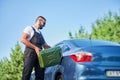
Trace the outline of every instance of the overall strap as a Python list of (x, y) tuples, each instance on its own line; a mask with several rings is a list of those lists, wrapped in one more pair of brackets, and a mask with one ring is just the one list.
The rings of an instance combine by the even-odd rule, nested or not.
[(34, 31), (35, 32), (36, 32), (34, 28), (32, 27), (34, 26), (31, 26)]
[[(34, 31), (35, 33), (36, 31), (33, 26), (31, 26)], [(40, 34), (41, 34), (40, 30), (39, 33)]]

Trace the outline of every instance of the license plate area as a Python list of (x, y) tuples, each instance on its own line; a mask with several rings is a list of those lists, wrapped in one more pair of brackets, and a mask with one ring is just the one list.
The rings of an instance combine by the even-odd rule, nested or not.
[(107, 70), (106, 72), (106, 76), (109, 77), (120, 77), (120, 70)]

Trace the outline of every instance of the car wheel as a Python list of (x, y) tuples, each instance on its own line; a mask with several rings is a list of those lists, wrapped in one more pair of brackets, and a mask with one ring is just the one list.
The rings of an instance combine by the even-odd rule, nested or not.
[(62, 76), (61, 74), (57, 76), (55, 80), (64, 80), (63, 74)]

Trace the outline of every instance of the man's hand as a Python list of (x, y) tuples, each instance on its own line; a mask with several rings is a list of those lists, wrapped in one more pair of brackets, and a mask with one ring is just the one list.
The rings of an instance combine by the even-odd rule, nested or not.
[(35, 47), (35, 50), (38, 57), (41, 55), (40, 52), (41, 49), (37, 47)]

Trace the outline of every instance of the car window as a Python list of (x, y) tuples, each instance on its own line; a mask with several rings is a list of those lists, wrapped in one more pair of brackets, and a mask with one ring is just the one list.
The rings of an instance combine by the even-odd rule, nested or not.
[(70, 49), (67, 45), (63, 45), (62, 50), (62, 52), (65, 52), (70, 50)]
[(77, 40), (79, 41), (75, 40), (77, 41), (71, 41), (71, 45), (72, 44), (76, 47), (86, 47), (91, 45), (90, 42), (91, 41), (85, 41), (87, 40), (81, 41)]
[(64, 44), (65, 43), (60, 43), (56, 45), (59, 46), (60, 46), (62, 50), (62, 52), (65, 52), (70, 50), (69, 46)]

